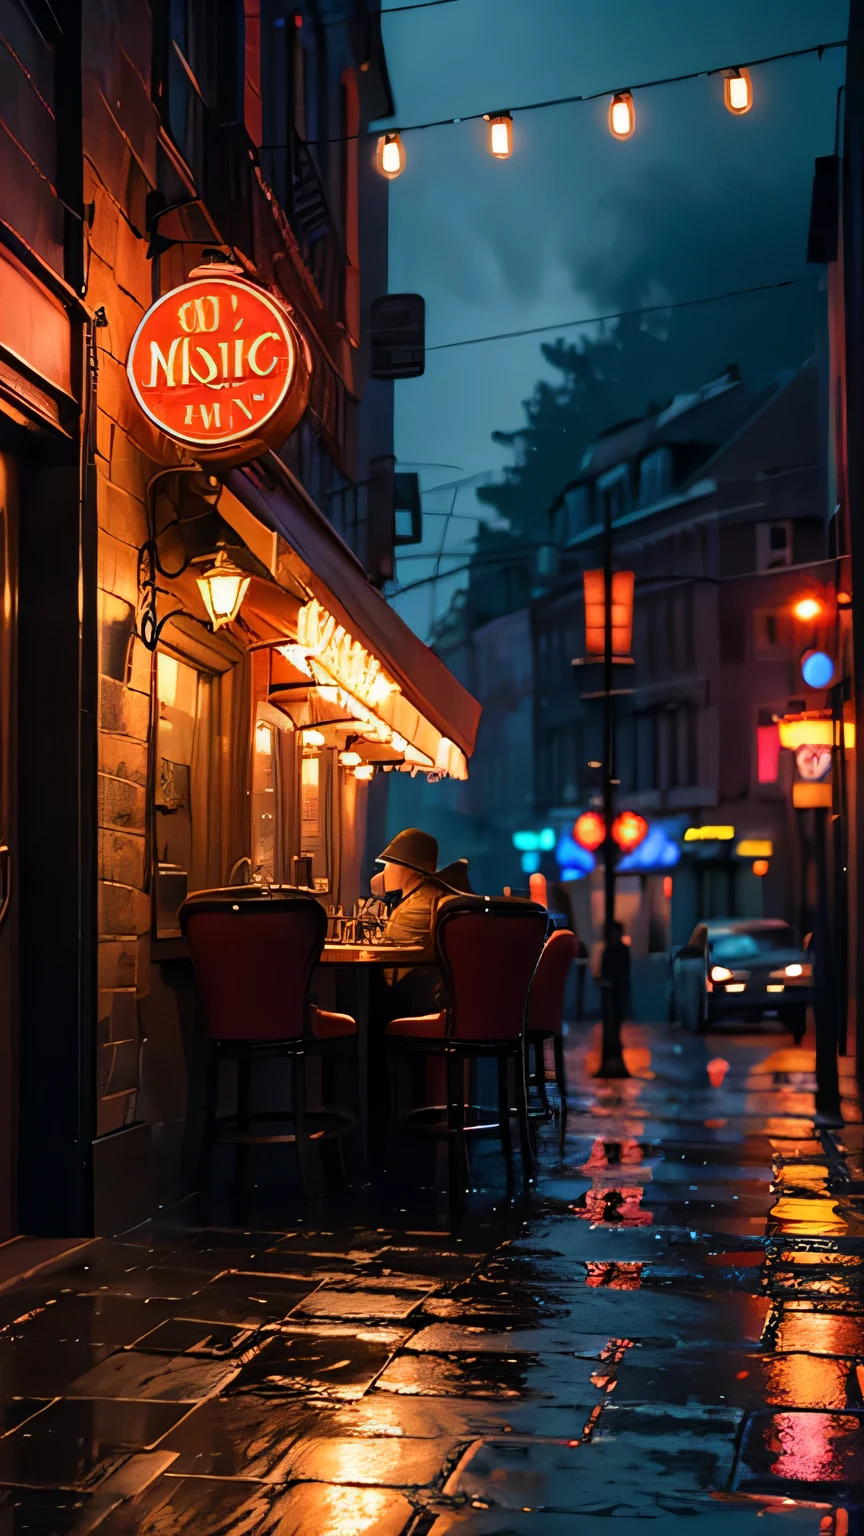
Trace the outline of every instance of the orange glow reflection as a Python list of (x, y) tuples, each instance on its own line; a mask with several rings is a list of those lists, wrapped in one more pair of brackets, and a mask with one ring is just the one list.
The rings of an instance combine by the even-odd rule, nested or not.
[(729, 1069), (729, 1062), (722, 1058), (717, 1057), (707, 1063), (707, 1073), (712, 1087), (719, 1088), (722, 1084)]
[(381, 1530), (388, 1507), (393, 1503), (392, 1492), (384, 1489), (365, 1489), (345, 1487), (329, 1487), (323, 1499), (320, 1512), (322, 1518), (316, 1521), (316, 1528), (320, 1536), (361, 1536)]
[(846, 1234), (847, 1223), (838, 1213), (832, 1200), (803, 1197), (781, 1196), (769, 1212), (772, 1221), (782, 1224), (782, 1231), (791, 1235), (820, 1236), (827, 1234)]
[(621, 1141), (611, 1141), (596, 1137), (593, 1142), (590, 1157), (580, 1171), (589, 1173), (623, 1164), (630, 1166), (642, 1164), (642, 1150), (639, 1142), (634, 1139), (625, 1139)]
[(791, 1352), (805, 1351), (811, 1354), (853, 1357), (860, 1353), (860, 1324), (856, 1317), (839, 1313), (819, 1312), (799, 1309), (787, 1302), (778, 1331), (776, 1347), (778, 1351)]
[(764, 1367), (767, 1387), (766, 1403), (802, 1408), (844, 1409), (848, 1406), (846, 1384), (849, 1367), (849, 1361), (804, 1354), (791, 1354), (766, 1358)]
[(637, 1262), (616, 1263), (586, 1262), (586, 1285), (591, 1288), (606, 1287), (615, 1290), (635, 1290), (641, 1287), (642, 1264)]

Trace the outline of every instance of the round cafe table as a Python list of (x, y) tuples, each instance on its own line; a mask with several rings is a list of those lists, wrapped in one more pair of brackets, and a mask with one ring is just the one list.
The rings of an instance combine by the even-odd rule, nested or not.
[(369, 1144), (370, 1099), (370, 982), (374, 968), (396, 969), (433, 965), (437, 962), (431, 945), (396, 945), (328, 942), (324, 947), (310, 985), (310, 998), (320, 1006), (349, 1014), (356, 1019), (358, 1028), (357, 1051), (357, 1080), (358, 1112), (365, 1160)]

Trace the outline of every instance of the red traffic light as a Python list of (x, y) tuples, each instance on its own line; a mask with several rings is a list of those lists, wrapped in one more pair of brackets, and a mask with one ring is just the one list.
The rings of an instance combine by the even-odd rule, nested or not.
[(602, 816), (596, 811), (587, 811), (578, 817), (573, 828), (573, 838), (578, 845), (591, 852), (596, 851), (605, 840), (606, 834), (605, 823)]
[(613, 839), (620, 849), (625, 852), (630, 852), (641, 844), (648, 832), (648, 823), (642, 816), (630, 810), (620, 813), (612, 823), (611, 834)]

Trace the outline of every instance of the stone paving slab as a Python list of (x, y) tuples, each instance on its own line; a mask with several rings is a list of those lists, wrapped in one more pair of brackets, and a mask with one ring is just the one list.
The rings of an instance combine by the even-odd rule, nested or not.
[(473, 1154), (469, 1207), (455, 1224), (442, 1191), (393, 1200), (386, 1183), (310, 1212), (298, 1200), (281, 1226), (263, 1194), (247, 1230), (184, 1227), (176, 1218), (88, 1250), (65, 1269), (0, 1299), (0, 1530), (43, 1536), (449, 1536), (634, 1536), (660, 1520), (679, 1536), (852, 1535), (864, 1472), (864, 1196), (854, 1189), (864, 1143), (851, 1075), (845, 1074), (847, 1125), (832, 1139), (812, 1122), (812, 1050), (793, 1050), (767, 1030), (697, 1039), (663, 1026), (628, 1026), (625, 1040), (635, 1075), (621, 1084), (591, 1078), (592, 1031), (572, 1029), (565, 1039), (572, 1098), (561, 1159), (557, 1124), (540, 1125), (540, 1168), (530, 1196), (507, 1200), (499, 1147), (490, 1141)]

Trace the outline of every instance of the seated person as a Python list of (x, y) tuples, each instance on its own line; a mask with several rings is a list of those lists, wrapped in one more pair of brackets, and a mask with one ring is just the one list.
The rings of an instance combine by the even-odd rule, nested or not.
[(384, 869), (371, 880), (372, 894), (384, 898), (398, 896), (397, 903), (391, 913), (384, 930), (384, 942), (402, 945), (429, 944), (436, 908), (445, 888), (436, 876), (438, 845), (434, 837), (415, 828), (408, 828), (397, 834), (376, 860)]

